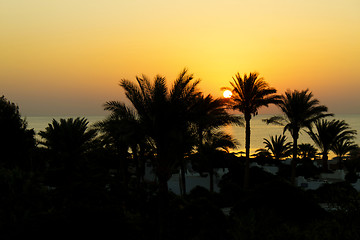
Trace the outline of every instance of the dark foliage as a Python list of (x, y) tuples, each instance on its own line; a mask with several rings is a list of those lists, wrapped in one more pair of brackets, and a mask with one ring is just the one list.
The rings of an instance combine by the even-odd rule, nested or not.
[(0, 166), (8, 168), (13, 168), (18, 167), (30, 169), (32, 167), (31, 156), (32, 152), (35, 147), (35, 140), (34, 136), (35, 132), (31, 129), (27, 129), (27, 124), (26, 120), (22, 119), (19, 110), (19, 108), (16, 104), (9, 101), (3, 96), (0, 99), (0, 130), (1, 134), (0, 141)]
[[(195, 188), (186, 196), (180, 196), (170, 193), (166, 194), (167, 208), (162, 208), (157, 185), (144, 181), (133, 184), (122, 181), (121, 171), (114, 171), (117, 155), (102, 142), (97, 141), (95, 131), (87, 128), (87, 120), (78, 118), (52, 122), (43, 134), (45, 147), (35, 147), (33, 131), (26, 128), (26, 122), (21, 119), (17, 106), (1, 97), (1, 124), (10, 124), (8, 129), (1, 125), (5, 134), (9, 134), (9, 142), (3, 141), (0, 171), (0, 239), (34, 238), (39, 239), (91, 238), (106, 239), (114, 238), (134, 240), (141, 239), (193, 240), (198, 239), (252, 240), (257, 239), (331, 239), (360, 239), (360, 195), (348, 182), (325, 185), (315, 191), (304, 191), (289, 184), (290, 166), (279, 163), (280, 171), (276, 176), (255, 167), (250, 168), (250, 185), (244, 190), (244, 176), (245, 158), (224, 152), (219, 155), (213, 155), (215, 167), (226, 167), (230, 170), (222, 179), (219, 185), (221, 189), (220, 193), (213, 193), (202, 187)], [(315, 176), (318, 172), (310, 159), (303, 158), (299, 163), (297, 173), (306, 176)], [(353, 161), (346, 161), (345, 166), (351, 173), (355, 173), (358, 166), (358, 158), (353, 157)], [(159, 234), (159, 213), (164, 214), (163, 231)], [(326, 212), (318, 203), (327, 203), (331, 209)], [(199, 161), (198, 168), (207, 169)], [(253, 160), (266, 162), (265, 158)], [(230, 214), (225, 214), (227, 209), (231, 209)]]

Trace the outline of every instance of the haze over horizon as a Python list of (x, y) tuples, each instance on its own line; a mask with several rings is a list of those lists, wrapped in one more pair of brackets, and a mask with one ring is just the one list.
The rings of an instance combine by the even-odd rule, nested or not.
[[(219, 1), (211, 0), (155, 1), (135, 0), (114, 1), (78, 0), (29, 1), (23, 0), (12, 1), (0, 0), (0, 94), (19, 105), (22, 116), (61, 115), (104, 115), (102, 104), (110, 100), (125, 100), (118, 83), (123, 78), (135, 80), (135, 76), (143, 74), (151, 78), (158, 74), (166, 77), (170, 85), (184, 67), (201, 80), (200, 88), (206, 94), (210, 93), (216, 97), (221, 97), (220, 87), (226, 87), (238, 71), (241, 75), (256, 71), (281, 94), (288, 89), (309, 89), (320, 102), (328, 107), (330, 112), (337, 114), (350, 113), (360, 113), (360, 0), (317, 0), (313, 1), (265, 0), (227, 0)], [(275, 107), (268, 109), (261, 109), (261, 113), (277, 112)]]

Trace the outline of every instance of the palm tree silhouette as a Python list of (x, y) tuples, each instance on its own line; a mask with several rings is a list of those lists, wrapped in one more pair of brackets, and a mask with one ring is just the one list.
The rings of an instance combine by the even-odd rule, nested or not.
[[(322, 119), (315, 122), (315, 126), (316, 132), (312, 130), (308, 131), (309, 136), (310, 136), (316, 145), (320, 148), (322, 156), (322, 165), (323, 171), (328, 171), (328, 155), (329, 151), (334, 149), (334, 145), (342, 143), (346, 140), (347, 141), (353, 139), (356, 132), (355, 130), (351, 130), (349, 126), (345, 121), (341, 120), (337, 120), (333, 119), (334, 120), (329, 121), (325, 119)], [(340, 150), (340, 149), (335, 147), (335, 149)], [(339, 145), (336, 146), (339, 147)]]
[(214, 192), (214, 166), (216, 161), (219, 161), (219, 159), (224, 159), (226, 154), (232, 149), (236, 149), (237, 142), (230, 135), (225, 133), (221, 131), (216, 131), (208, 130), (203, 136), (203, 142), (201, 145), (201, 151), (198, 152), (201, 160), (204, 160), (207, 167), (210, 179), (210, 192)]
[(300, 156), (302, 158), (307, 158), (314, 159), (316, 157), (317, 153), (318, 150), (312, 145), (308, 143), (300, 143), (302, 144), (298, 144), (298, 156)]
[(57, 120), (53, 119), (52, 123), (49, 123), (44, 132), (40, 130), (39, 135), (44, 139), (41, 143), (45, 146), (50, 150), (59, 156), (64, 156), (74, 158), (80, 156), (88, 150), (92, 140), (96, 137), (97, 131), (94, 129), (88, 129), (88, 120), (84, 118), (70, 118), (66, 119), (62, 119), (58, 122)]
[[(217, 151), (216, 148), (235, 148), (234, 142), (229, 141), (230, 136), (225, 135), (220, 132), (214, 132), (221, 127), (231, 124), (235, 124), (241, 126), (243, 125), (243, 119), (238, 116), (234, 116), (230, 114), (226, 111), (227, 105), (227, 99), (221, 98), (214, 99), (210, 94), (205, 97), (201, 94), (196, 100), (193, 111), (194, 111), (194, 117), (193, 122), (196, 128), (197, 136), (198, 139), (197, 150), (200, 156), (204, 158), (208, 158), (212, 154), (206, 154), (210, 151), (209, 148), (213, 148), (213, 151)], [(209, 169), (210, 179), (210, 191), (213, 191), (213, 169)], [(212, 167), (211, 161), (209, 163), (209, 167)], [(228, 137), (228, 142), (224, 141)], [(201, 160), (206, 162), (206, 159)], [(224, 144), (223, 147), (219, 145)], [(207, 159), (210, 161), (212, 159)]]
[(209, 130), (218, 129), (221, 127), (231, 124), (235, 124), (239, 126), (243, 126), (243, 120), (241, 117), (232, 115), (226, 111), (228, 102), (227, 99), (221, 98), (214, 99), (210, 94), (205, 97), (202, 94), (197, 97), (193, 110), (194, 112), (194, 118), (192, 122), (196, 125), (198, 137), (201, 144), (202, 136), (205, 132)]
[(124, 104), (116, 101), (109, 101), (104, 104), (104, 109), (112, 113), (106, 119), (95, 124), (95, 126), (103, 133), (102, 138), (104, 143), (108, 148), (113, 149), (119, 160), (120, 166), (121, 177), (126, 188), (128, 185), (129, 175), (128, 171), (129, 165), (129, 149), (131, 149), (132, 155), (136, 169), (138, 184), (144, 176), (145, 162), (144, 156), (146, 151), (147, 140), (139, 120), (135, 111)]
[(70, 118), (66, 119), (60, 119), (60, 121), (53, 119), (52, 123), (49, 123), (45, 130), (38, 132), (42, 139), (40, 143), (45, 146), (49, 154), (48, 176), (47, 181), (50, 181), (50, 185), (55, 187), (66, 196), (72, 198), (76, 192), (77, 187), (80, 182), (83, 183), (83, 178), (86, 174), (86, 170), (89, 166), (89, 164), (85, 164), (88, 160), (87, 155), (93, 150), (94, 142), (97, 132), (95, 129), (89, 129), (87, 119), (83, 118)]
[(327, 116), (331, 116), (334, 114), (326, 114), (327, 111), (327, 107), (323, 105), (320, 105), (317, 99), (313, 98), (313, 94), (307, 89), (301, 91), (295, 90), (293, 91), (287, 90), (284, 95), (281, 95), (280, 100), (277, 105), (283, 112), (284, 116), (275, 116), (264, 120), (267, 124), (271, 123), (280, 125), (284, 126), (284, 132), (289, 131), (293, 139), (293, 159), (291, 163), (291, 180), (293, 184), (295, 184), (296, 170), (297, 159), (298, 143), (299, 133), (301, 129), (306, 128), (311, 129), (313, 123), (317, 120), (323, 118)]
[(188, 131), (193, 113), (192, 108), (196, 98), (200, 93), (197, 88), (199, 81), (194, 79), (192, 74), (188, 74), (186, 69), (180, 73), (178, 78), (174, 82), (170, 90), (167, 86), (165, 78), (157, 75), (152, 83), (146, 76), (136, 77), (137, 84), (125, 79), (121, 80), (120, 85), (125, 91), (125, 95), (132, 105), (137, 120), (139, 124), (139, 129), (153, 142), (156, 153), (156, 157), (153, 163), (158, 180), (159, 186), (159, 200), (160, 238), (164, 238), (165, 224), (165, 211), (167, 203), (168, 186), (167, 183), (171, 176), (172, 172), (179, 163), (183, 163), (184, 154), (188, 147), (187, 142)]
[(287, 140), (286, 136), (282, 135), (276, 135), (270, 137), (270, 140), (264, 138), (264, 142), (265, 146), (266, 149), (271, 152), (275, 160), (279, 160), (288, 156), (289, 156), (290, 150), (292, 146), (290, 142), (286, 142)]
[(257, 115), (259, 108), (264, 106), (266, 107), (270, 104), (274, 104), (278, 102), (279, 96), (275, 94), (277, 89), (270, 88), (267, 82), (262, 78), (258, 78), (259, 74), (255, 72), (248, 75), (244, 74), (242, 78), (238, 72), (233, 78), (233, 82), (230, 82), (232, 88), (225, 88), (232, 91), (232, 96), (229, 103), (232, 109), (240, 111), (244, 114), (245, 122), (245, 141), (246, 157), (244, 179), (244, 188), (247, 188), (249, 183), (249, 175), (250, 153), (250, 121), (252, 117)]
[(332, 151), (335, 153), (338, 158), (338, 167), (339, 169), (343, 169), (343, 161), (346, 156), (351, 153), (351, 151), (358, 149), (358, 145), (353, 142), (353, 140), (342, 138), (334, 143), (332, 147)]

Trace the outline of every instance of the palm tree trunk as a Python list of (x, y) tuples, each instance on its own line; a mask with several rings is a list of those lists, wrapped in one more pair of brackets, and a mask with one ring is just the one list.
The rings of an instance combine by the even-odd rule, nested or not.
[(244, 178), (244, 189), (247, 189), (249, 185), (250, 165), (250, 125), (251, 115), (249, 114), (245, 114), (245, 120), (246, 124), (245, 133), (245, 141), (246, 157), (245, 161)]
[(168, 209), (168, 187), (167, 180), (162, 177), (159, 177), (159, 188), (158, 215), (159, 225), (158, 223), (159, 230), (158, 235), (159, 233), (159, 240), (163, 240), (167, 238), (167, 218), (166, 214)]
[(146, 165), (145, 157), (145, 152), (143, 144), (139, 144), (139, 158), (138, 169), (139, 183), (143, 183), (144, 182), (144, 178)]
[(214, 174), (212, 161), (210, 160), (209, 176), (210, 180), (210, 192), (214, 192)]
[(322, 168), (324, 172), (327, 172), (328, 170), (328, 156), (327, 151), (325, 151), (323, 152), (322, 163)]
[(344, 166), (343, 161), (343, 157), (341, 156), (339, 156), (338, 161), (338, 169), (341, 170), (343, 169), (343, 164)]
[(291, 182), (295, 187), (296, 183), (296, 173), (297, 157), (298, 139), (298, 131), (294, 131), (293, 138), (293, 158), (291, 162)]
[(158, 223), (159, 230), (158, 234), (159, 234), (158, 239), (162, 240), (167, 239), (167, 222), (168, 202), (168, 181), (171, 175), (170, 170), (167, 166), (163, 159), (159, 159), (159, 165), (157, 171), (157, 175), (159, 183), (159, 187), (158, 212)]
[(140, 175), (140, 164), (139, 159), (140, 159), (139, 154), (136, 143), (135, 145), (132, 145), (131, 148), (132, 153), (135, 167), (136, 167), (135, 172), (136, 170), (136, 187), (139, 187), (140, 185), (141, 180)]
[(186, 169), (184, 165), (184, 158), (182, 157), (180, 162), (181, 168), (181, 181), (180, 185), (181, 184), (180, 188), (181, 192), (181, 196), (185, 196), (187, 192), (186, 189), (186, 174), (185, 176)]
[(119, 170), (121, 179), (123, 184), (126, 189), (128, 188), (128, 159), (126, 155), (127, 149), (124, 145), (118, 144), (117, 149), (117, 153), (119, 160)]

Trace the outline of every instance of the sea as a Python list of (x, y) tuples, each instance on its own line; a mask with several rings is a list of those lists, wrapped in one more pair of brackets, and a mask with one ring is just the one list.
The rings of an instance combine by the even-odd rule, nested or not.
[[(265, 146), (264, 142), (264, 138), (268, 139), (272, 136), (279, 135), (283, 134), (283, 127), (275, 125), (267, 125), (262, 119), (267, 119), (275, 115), (262, 114), (256, 116), (252, 118), (251, 123), (251, 137), (250, 150), (251, 154), (254, 154), (256, 150)], [(47, 126), (51, 123), (53, 119), (58, 120), (63, 119), (81, 117), (79, 118), (85, 117), (88, 121), (90, 126), (97, 122), (104, 120), (107, 116), (29, 116), (25, 118), (28, 123), (28, 128), (34, 129), (35, 133), (37, 134), (41, 131), (44, 131)], [(227, 126), (222, 129), (227, 133), (232, 135), (234, 139), (238, 142), (238, 147), (234, 150), (237, 152), (245, 152), (245, 127), (235, 126)], [(334, 118), (340, 120), (344, 120), (352, 129), (357, 131), (357, 136), (354, 142), (360, 145), (360, 114), (340, 114), (335, 116), (328, 119)], [(301, 131), (299, 138), (299, 143), (308, 143), (313, 144), (313, 142), (310, 138), (305, 131)], [(286, 135), (289, 142), (293, 141), (289, 133), (290, 132), (285, 132), (285, 137)], [(333, 153), (330, 153), (329, 158), (335, 157)], [(37, 139), (41, 138), (37, 135)]]

